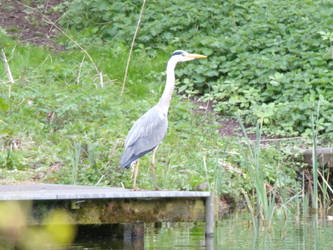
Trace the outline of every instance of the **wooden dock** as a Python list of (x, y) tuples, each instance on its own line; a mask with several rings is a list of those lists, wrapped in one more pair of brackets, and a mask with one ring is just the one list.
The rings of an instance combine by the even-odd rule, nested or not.
[(214, 199), (210, 192), (188, 191), (136, 191), (120, 188), (89, 186), (63, 185), (49, 184), (20, 184), (18, 185), (0, 185), (0, 202), (17, 201), (23, 204), (26, 202), (31, 202), (31, 210), (28, 223), (34, 225), (43, 223), (43, 219), (53, 210), (60, 209), (65, 209), (69, 215), (73, 223), (79, 225), (128, 224), (139, 224), (155, 222), (183, 222), (206, 221), (206, 237), (214, 234)]

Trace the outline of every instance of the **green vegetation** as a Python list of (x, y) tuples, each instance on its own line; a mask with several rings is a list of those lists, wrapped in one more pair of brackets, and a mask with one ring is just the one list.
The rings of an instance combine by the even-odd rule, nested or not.
[[(131, 187), (131, 171), (118, 169), (118, 163), (126, 135), (133, 122), (148, 109), (157, 102), (164, 88), (166, 62), (174, 48), (209, 55), (209, 59), (177, 66), (179, 95), (174, 95), (170, 109), (168, 134), (157, 152), (156, 171), (159, 186), (163, 189), (194, 190), (198, 184), (209, 182), (209, 188), (216, 190), (219, 195), (238, 201), (245, 197), (254, 217), (259, 216), (269, 221), (275, 212), (275, 199), (284, 207), (292, 200), (298, 200), (303, 187), (298, 173), (303, 165), (291, 159), (299, 145), (305, 146), (311, 140), (314, 130), (320, 138), (332, 138), (333, 97), (332, 50), (331, 30), (333, 6), (329, 1), (248, 1), (232, 0), (220, 2), (213, 1), (152, 1), (147, 4), (134, 50), (124, 95), (119, 95), (130, 43), (135, 29), (141, 1), (72, 0), (63, 2), (57, 9), (68, 8), (61, 20), (62, 26), (70, 36), (87, 50), (104, 76), (104, 87), (100, 82), (94, 66), (84, 53), (70, 40), (61, 35), (56, 41), (67, 49), (59, 52), (18, 42), (0, 28), (0, 47), (4, 48), (15, 80), (13, 84), (8, 83), (5, 67), (0, 67), (0, 182), (5, 183), (24, 181), (120, 186)], [(196, 107), (188, 98), (200, 94), (203, 100), (212, 102), (216, 111), (224, 115), (237, 116), (247, 124), (258, 124), (254, 126), (257, 136), (255, 144), (248, 138), (219, 137), (218, 131), (219, 125), (214, 114), (195, 112)], [(304, 139), (296, 144), (280, 142), (277, 147), (268, 144), (260, 146), (261, 133), (283, 136), (310, 135), (310, 139)], [(149, 168), (151, 153), (141, 159), (138, 188), (153, 189), (152, 177)], [(247, 132), (243, 125), (243, 134)]]
[[(264, 133), (281, 136), (311, 135), (311, 116), (315, 109), (315, 102), (321, 101), (320, 116), (318, 120), (319, 133), (331, 139), (333, 132), (333, 107), (333, 70), (332, 24), (333, 6), (332, 1), (322, 1), (286, 0), (282, 1), (266, 0), (238, 0), (218, 1), (175, 0), (171, 1), (151, 1), (147, 4), (139, 34), (137, 38), (137, 44), (151, 53), (170, 47), (189, 49), (209, 55), (209, 59), (196, 67), (194, 76), (192, 65), (187, 65), (176, 73), (183, 79), (182, 89), (187, 95), (203, 94), (202, 100), (213, 101), (215, 110), (225, 115), (241, 114), (247, 124), (255, 124), (257, 119), (264, 118)], [(91, 1), (73, 0), (62, 23), (78, 29), (84, 28), (91, 36), (97, 36), (107, 40), (116, 41), (120, 40), (129, 42), (134, 31), (141, 1), (113, 1), (95, 0)]]

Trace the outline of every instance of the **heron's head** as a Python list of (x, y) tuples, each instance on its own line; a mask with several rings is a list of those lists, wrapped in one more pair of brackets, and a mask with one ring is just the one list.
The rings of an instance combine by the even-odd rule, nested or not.
[(196, 59), (204, 58), (208, 57), (203, 55), (197, 54), (192, 54), (182, 50), (178, 50), (174, 51), (171, 57), (172, 58), (176, 58), (174, 59), (178, 62), (182, 62), (189, 61)]

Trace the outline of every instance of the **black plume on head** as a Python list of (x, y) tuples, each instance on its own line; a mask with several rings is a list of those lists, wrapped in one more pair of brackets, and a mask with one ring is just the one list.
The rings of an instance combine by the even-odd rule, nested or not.
[(179, 55), (183, 54), (183, 51), (179, 50), (175, 51), (174, 51), (172, 55), (172, 56)]

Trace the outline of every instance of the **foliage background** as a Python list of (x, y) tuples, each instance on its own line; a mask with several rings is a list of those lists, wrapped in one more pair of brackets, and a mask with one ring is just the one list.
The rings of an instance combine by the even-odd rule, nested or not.
[[(213, 101), (215, 110), (225, 115), (232, 115), (238, 113), (243, 116), (247, 124), (253, 124), (258, 119), (262, 119), (266, 125), (264, 133), (282, 136), (309, 135), (311, 131), (311, 117), (318, 102), (320, 102), (320, 117), (318, 121), (318, 127), (321, 133), (332, 139), (333, 132), (333, 50), (332, 46), (333, 36), (333, 1), (278, 0), (239, 0), (217, 1), (173, 0), (163, 1), (148, 1), (146, 7), (136, 45), (145, 49), (149, 55), (171, 47), (203, 53), (210, 56), (206, 62), (201, 62), (193, 76), (191, 65), (187, 65), (177, 72), (184, 84), (179, 89), (189, 95), (201, 94), (203, 100)], [(95, 0), (89, 1), (73, 0), (62, 22), (79, 30), (86, 29), (91, 37), (100, 37), (105, 40), (129, 42), (134, 31), (142, 1), (117, 1)]]

